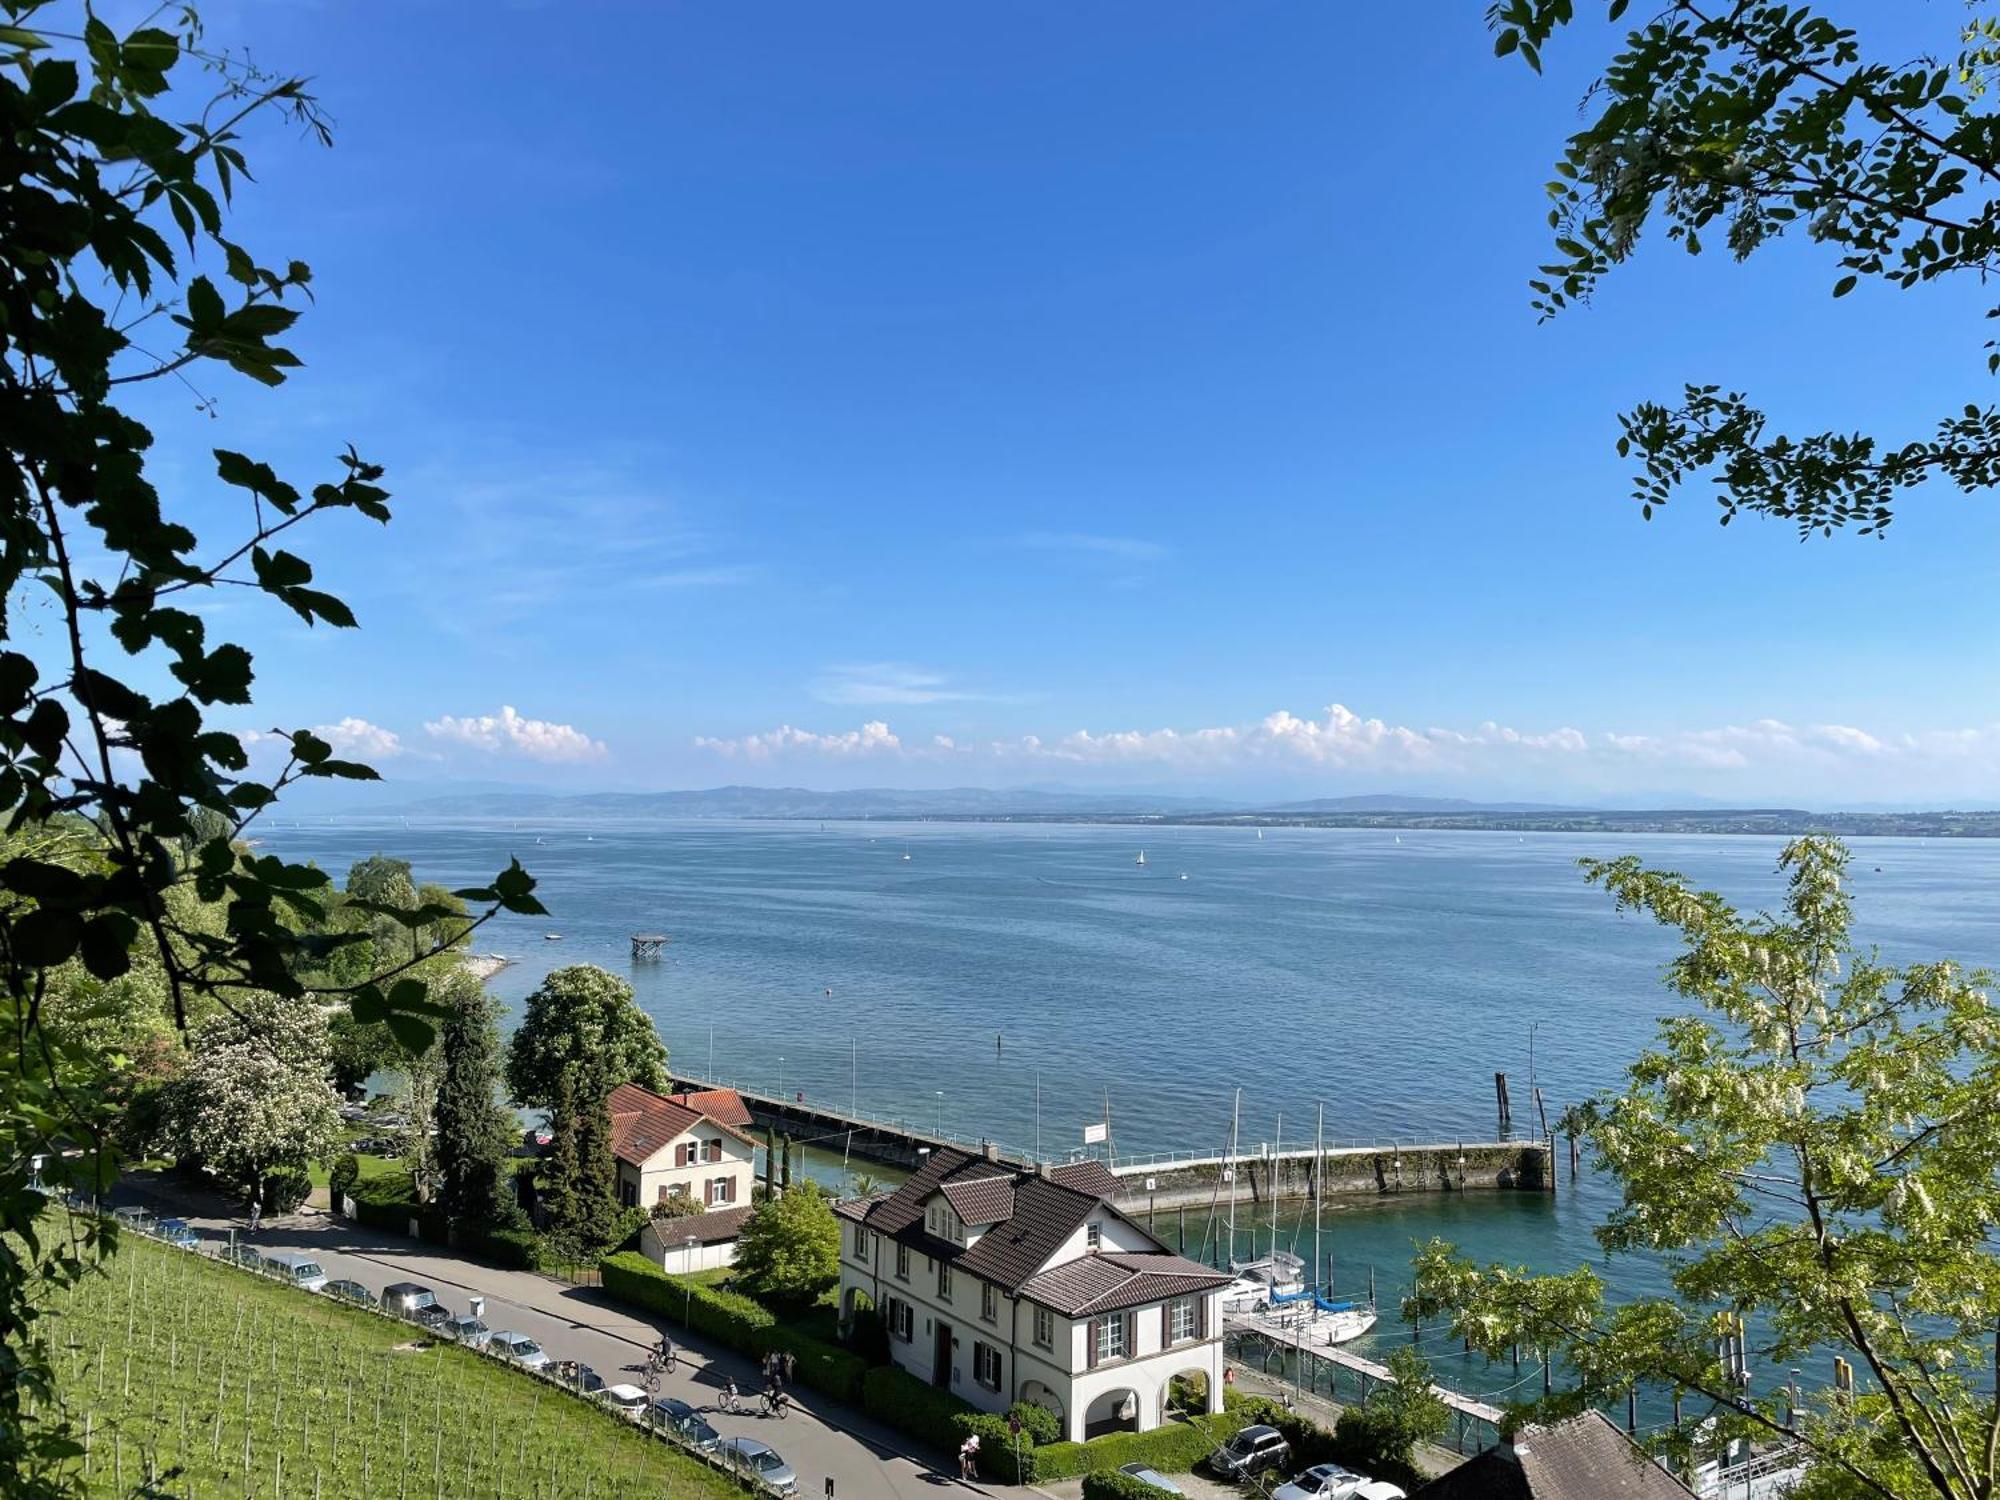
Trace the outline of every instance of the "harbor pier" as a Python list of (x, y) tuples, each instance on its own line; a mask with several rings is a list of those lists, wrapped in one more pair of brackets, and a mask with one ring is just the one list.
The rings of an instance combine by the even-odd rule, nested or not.
[(724, 1081), (709, 1081), (675, 1075), (671, 1093), (732, 1087), (742, 1099), (759, 1131), (770, 1131), (797, 1144), (811, 1145), (854, 1158), (914, 1171), (926, 1153), (943, 1145), (955, 1146), (1018, 1168), (1031, 1169), (1032, 1164), (1025, 1155), (1003, 1149), (998, 1143), (983, 1139), (968, 1140), (926, 1128), (906, 1117), (890, 1117), (834, 1108), (797, 1094), (787, 1097)]
[(1553, 1152), (1548, 1140), (1485, 1141), (1391, 1139), (1284, 1150), (1209, 1154), (1121, 1158), (1109, 1164), (1122, 1186), (1115, 1203), (1129, 1213), (1208, 1207), (1233, 1195), (1240, 1205), (1326, 1197), (1375, 1197), (1406, 1193), (1512, 1190), (1540, 1192), (1553, 1190)]

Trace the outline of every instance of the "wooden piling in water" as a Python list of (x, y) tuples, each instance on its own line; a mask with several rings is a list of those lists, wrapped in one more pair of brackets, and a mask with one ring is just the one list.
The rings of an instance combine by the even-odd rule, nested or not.
[(1505, 1073), (1496, 1071), (1494, 1076), (1495, 1082), (1499, 1133), (1504, 1137), (1511, 1133), (1512, 1120), (1507, 1077)]

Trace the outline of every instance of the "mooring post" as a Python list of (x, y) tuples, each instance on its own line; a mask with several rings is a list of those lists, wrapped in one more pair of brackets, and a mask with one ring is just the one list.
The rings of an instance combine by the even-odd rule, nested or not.
[(1505, 1072), (1496, 1072), (1494, 1076), (1495, 1082), (1499, 1133), (1504, 1138), (1511, 1133), (1511, 1113), (1507, 1078)]

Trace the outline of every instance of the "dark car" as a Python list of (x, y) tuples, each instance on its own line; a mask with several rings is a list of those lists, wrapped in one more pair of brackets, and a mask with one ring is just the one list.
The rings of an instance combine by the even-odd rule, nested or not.
[(253, 1245), (237, 1243), (232, 1243), (223, 1247), (217, 1252), (220, 1259), (260, 1273), (264, 1270), (265, 1255), (262, 1251)]
[(420, 1284), (404, 1282), (386, 1286), (381, 1295), (380, 1304), (383, 1311), (417, 1323), (427, 1329), (438, 1329), (450, 1319), (450, 1311), (440, 1303), (431, 1289)]
[(375, 1306), (377, 1297), (369, 1288), (355, 1281), (342, 1279), (330, 1281), (321, 1288), (322, 1293), (339, 1300), (361, 1306)]
[(1289, 1465), (1291, 1455), (1288, 1442), (1278, 1429), (1264, 1424), (1255, 1424), (1242, 1429), (1209, 1457), (1209, 1467), (1220, 1476), (1232, 1480), (1242, 1479), (1271, 1468)]
[(651, 1415), (654, 1425), (674, 1433), (693, 1446), (702, 1450), (714, 1449), (721, 1436), (691, 1404), (677, 1398), (659, 1397), (652, 1402)]
[(153, 1232), (156, 1237), (167, 1243), (183, 1249), (198, 1249), (201, 1243), (201, 1237), (186, 1221), (179, 1218), (170, 1217), (159, 1220)]

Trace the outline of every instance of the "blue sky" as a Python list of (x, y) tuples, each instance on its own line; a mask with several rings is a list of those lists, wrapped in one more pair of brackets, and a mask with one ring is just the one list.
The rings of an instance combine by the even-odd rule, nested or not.
[[(1989, 794), (1999, 759), (1992, 501), (1941, 492), (1910, 500), (1888, 537), (1801, 544), (1782, 526), (1743, 521), (1723, 532), (1698, 493), (1642, 524), (1611, 446), (1620, 407), (1699, 378), (1750, 390), (1783, 421), (1914, 433), (1967, 400), (1990, 400), (1974, 287), (1828, 296), (1833, 270), (1806, 245), (1781, 244), (1744, 266), (1653, 245), (1587, 309), (1538, 327), (1523, 284), (1547, 249), (1541, 189), (1608, 37), (1586, 27), (1554, 51), (1546, 78), (1494, 59), (1476, 5), (1147, 4), (210, 5), (209, 37), (314, 76), (339, 125), (333, 151), (265, 132), (235, 231), (267, 257), (311, 260), (319, 302), (292, 339), (309, 368), (275, 395), (223, 374), (212, 422), (178, 389), (150, 395), (167, 495), (222, 533), (204, 453), (234, 445), (312, 480), (347, 441), (389, 466), (399, 516), (388, 532), (342, 517), (307, 540), (322, 577), (362, 614), (361, 633), (310, 632), (235, 596), (214, 617), (259, 656), (255, 723), (335, 725), (397, 780), (472, 777), (552, 786), (1110, 784), (1317, 795), (1407, 788), (1479, 795), (1933, 802)], [(1955, 14), (1913, 6), (1886, 51), (1949, 45)]]

